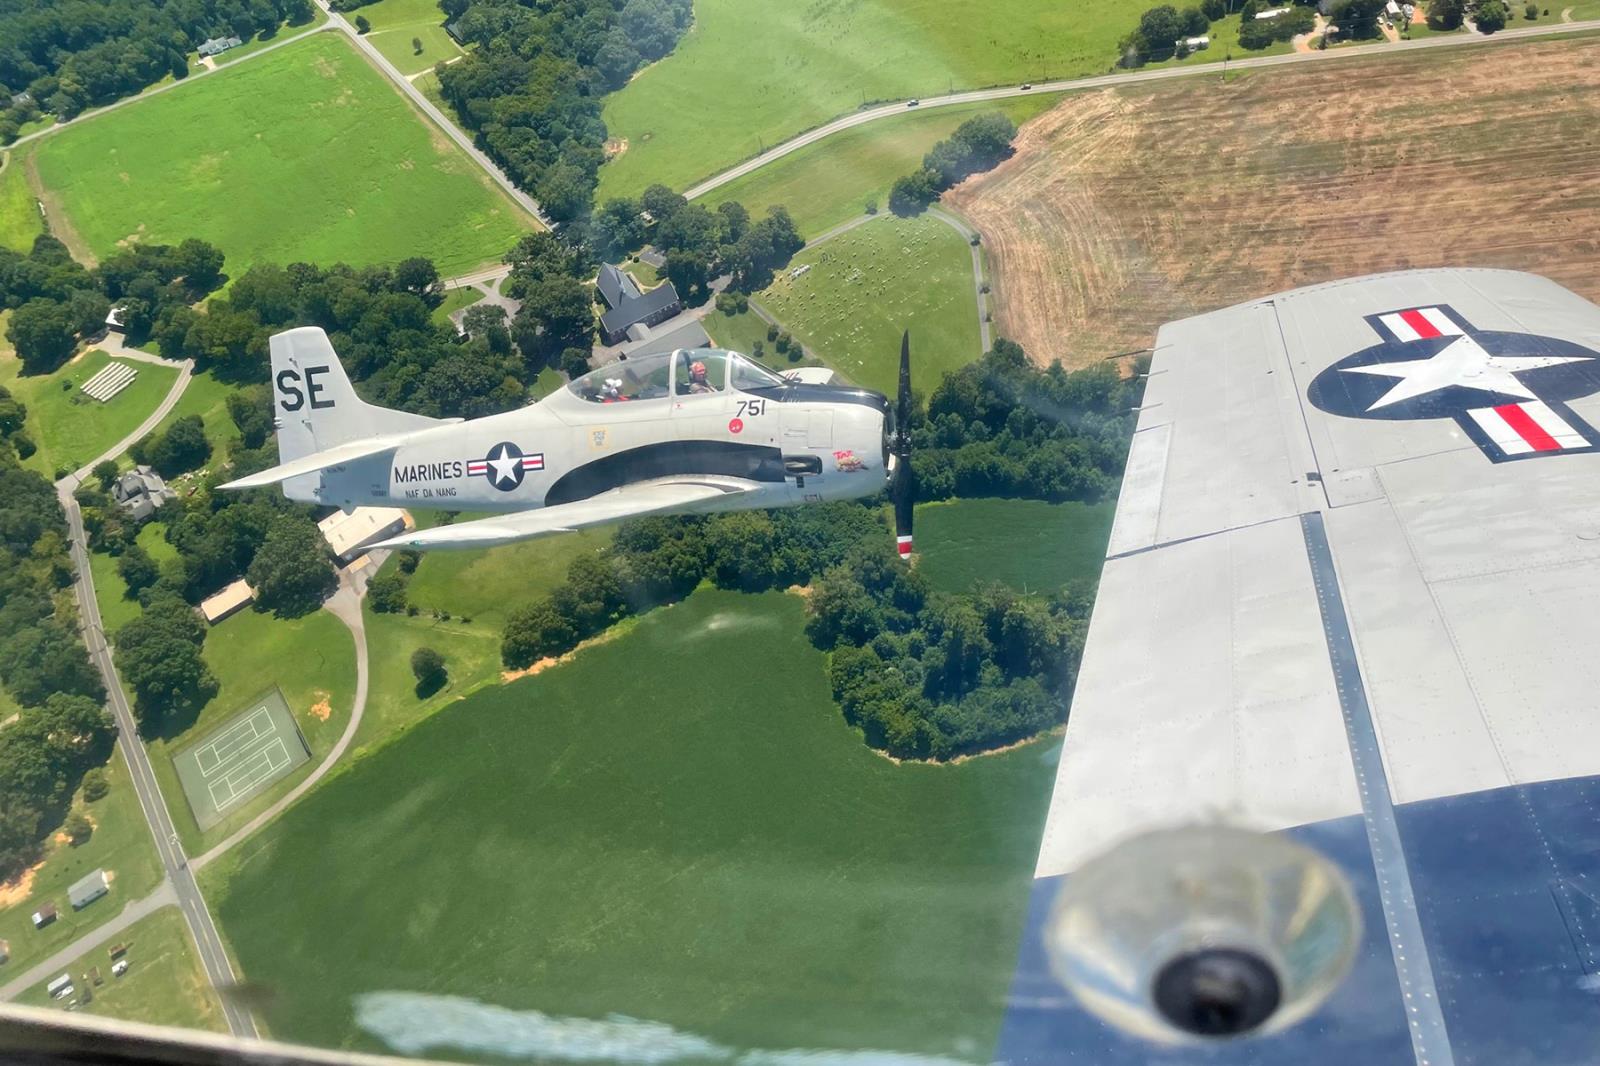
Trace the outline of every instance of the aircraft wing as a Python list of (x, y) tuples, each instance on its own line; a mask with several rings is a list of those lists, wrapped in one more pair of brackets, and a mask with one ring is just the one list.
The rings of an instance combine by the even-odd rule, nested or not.
[(1365, 936), (1352, 974), (1310, 1019), (1280, 1033), (1205, 1047), (1206, 1063), (1593, 1063), (1600, 1050), (1600, 539), (1600, 309), (1546, 279), (1514, 272), (1455, 269), (1395, 273), (1300, 289), (1162, 327), (1127, 466), (1041, 844), (1026, 931), (997, 1059), (1009, 1063), (1058, 1061), (1062, 1054), (1101, 1064), (1185, 1061), (1183, 1050), (1154, 1049), (1087, 1014), (1052, 977), (1040, 935), (1057, 893), (1091, 857), (1142, 829), (1216, 820), (1291, 835), (1342, 867), (1363, 909)]
[(361, 459), (394, 451), (413, 433), (394, 436), (368, 438), (337, 445), (331, 448), (311, 453), (281, 464), (218, 486), (227, 490), (242, 490), (276, 484), (298, 476), (315, 472)]
[(375, 548), (412, 548), (417, 549), (478, 548), (571, 531), (632, 517), (669, 512), (700, 509), (716, 500), (749, 492), (755, 486), (734, 479), (657, 481), (624, 486), (584, 500), (537, 509), (513, 512), (456, 524), (417, 530), (371, 545)]

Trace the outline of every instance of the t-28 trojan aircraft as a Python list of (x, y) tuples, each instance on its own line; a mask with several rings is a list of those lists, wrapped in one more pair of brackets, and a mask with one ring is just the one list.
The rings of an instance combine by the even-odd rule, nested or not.
[(780, 376), (744, 355), (722, 349), (693, 349), (633, 358), (593, 371), (529, 407), (467, 421), (435, 418), (373, 406), (357, 397), (324, 330), (310, 326), (277, 334), (269, 341), (280, 465), (221, 486), (240, 490), (280, 483), (290, 499), (346, 508), (372, 504), (503, 512), (492, 517), (406, 533), (378, 546), (424, 549), (483, 547), (651, 514), (712, 512), (775, 507), (870, 496), (890, 484), (895, 500), (900, 554), (911, 552), (911, 489), (908, 432), (910, 399), (908, 339), (902, 341), (898, 429), (885, 396), (862, 388), (799, 382)]

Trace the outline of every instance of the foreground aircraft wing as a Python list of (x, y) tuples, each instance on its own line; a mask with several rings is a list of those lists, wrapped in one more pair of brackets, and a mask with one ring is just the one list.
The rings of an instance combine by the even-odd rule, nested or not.
[[(1208, 1063), (1594, 1063), (1600, 1049), (1600, 515), (1600, 308), (1547, 280), (1522, 273), (1460, 269), (1380, 275), (1298, 290), (1166, 325), (1158, 335), (1051, 797), (998, 1062), (1178, 1063), (1197, 1053)], [(1351, 973), (1306, 1021), (1276, 1033), (1193, 1048), (1156, 1049), (1089, 1014), (1053, 977), (1045, 937), (1053, 903), (1089, 860), (1146, 829), (1217, 821), (1290, 836), (1333, 860), (1353, 887), (1365, 928)]]
[(276, 484), (295, 477), (339, 466), (362, 459), (392, 452), (414, 433), (388, 437), (372, 438), (353, 441), (302, 456), (290, 461), (224, 484), (218, 487), (228, 490), (242, 490)]
[(752, 486), (729, 479), (649, 482), (625, 486), (580, 501), (414, 531), (371, 545), (375, 548), (480, 548), (536, 537), (562, 533), (639, 516), (697, 508), (716, 500), (749, 492)]

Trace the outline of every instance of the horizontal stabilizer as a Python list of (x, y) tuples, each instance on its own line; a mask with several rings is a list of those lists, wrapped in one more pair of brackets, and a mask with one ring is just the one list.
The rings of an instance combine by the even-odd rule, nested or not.
[(242, 490), (276, 484), (291, 478), (369, 457), (392, 452), (412, 434), (402, 434), (394, 436), (363, 439), (337, 445), (331, 448), (304, 455), (290, 461), (221, 485), (221, 489)]
[(631, 485), (576, 502), (500, 515), (461, 523), (408, 532), (370, 546), (376, 548), (426, 549), (479, 548), (566, 532), (632, 517), (682, 510), (693, 510), (710, 500), (749, 491), (750, 486), (729, 482), (681, 481)]

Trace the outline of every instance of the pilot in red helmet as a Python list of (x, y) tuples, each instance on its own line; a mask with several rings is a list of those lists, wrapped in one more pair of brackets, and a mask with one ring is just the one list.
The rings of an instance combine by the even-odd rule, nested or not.
[(689, 372), (689, 393), (710, 393), (715, 391), (708, 381), (707, 368), (704, 362), (697, 360), (690, 365)]

